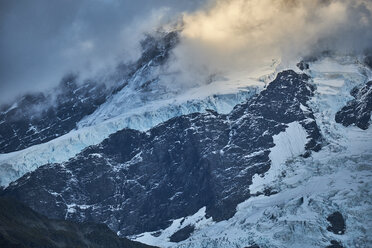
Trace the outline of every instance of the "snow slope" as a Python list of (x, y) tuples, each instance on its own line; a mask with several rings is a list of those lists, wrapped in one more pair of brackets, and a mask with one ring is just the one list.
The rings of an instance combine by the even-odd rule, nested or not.
[(269, 171), (263, 176), (257, 174), (253, 177), (252, 182), (254, 182), (250, 186), (250, 190), (253, 195), (259, 192), (263, 192), (266, 186), (270, 186), (275, 179), (276, 178), (281, 175), (283, 169), (281, 165), (285, 163), (288, 159), (297, 157), (305, 152), (305, 146), (308, 141), (307, 136), (308, 135), (305, 129), (297, 122), (291, 122), (288, 126), (284, 133), (283, 131), (277, 135), (273, 136), (275, 146), (270, 149), (270, 153), (269, 157), (271, 161), (271, 167)]
[[(313, 77), (313, 81), (317, 88), (316, 94), (309, 103), (315, 112), (315, 116), (324, 138), (324, 146), (320, 151), (307, 158), (299, 156), (303, 151), (303, 147), (306, 142), (306, 136), (301, 126), (292, 122), (285, 131), (274, 137), (275, 146), (271, 150), (272, 168), (262, 177), (256, 175), (250, 189), (255, 191), (268, 184), (277, 193), (268, 196), (262, 195), (253, 197), (238, 205), (237, 212), (231, 219), (217, 223), (201, 214), (202, 210), (185, 219), (196, 219), (195, 229), (190, 238), (179, 243), (169, 242), (169, 235), (191, 223), (174, 220), (172, 225), (156, 237), (149, 232), (132, 238), (145, 243), (160, 245), (164, 247), (244, 247), (256, 244), (260, 247), (325, 247), (331, 244), (330, 240), (336, 240), (346, 247), (368, 247), (372, 242), (370, 232), (372, 225), (372, 128), (364, 131), (354, 126), (345, 127), (333, 121), (335, 114), (351, 97), (349, 93), (352, 88), (371, 79), (371, 71), (360, 64), (353, 58), (327, 58), (311, 64), (308, 73)], [(346, 231), (344, 235), (337, 235), (327, 231), (327, 216), (336, 211), (340, 211), (346, 220)]]

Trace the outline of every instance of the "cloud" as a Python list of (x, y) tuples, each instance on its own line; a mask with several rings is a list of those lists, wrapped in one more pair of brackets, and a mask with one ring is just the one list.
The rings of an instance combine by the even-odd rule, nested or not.
[(178, 1), (168, 0), (70, 0), (63, 1), (55, 0), (18, 0), (16, 1), (0, 1), (0, 102), (8, 101), (18, 95), (30, 91), (42, 91), (56, 85), (66, 73), (78, 73), (82, 76), (92, 76), (99, 71), (115, 67), (119, 61), (127, 61), (135, 59), (139, 53), (139, 42), (143, 33), (153, 30), (158, 26), (185, 11), (192, 11), (201, 5), (204, 1), (190, 0), (182, 0)]
[(64, 75), (71, 72), (79, 73), (80, 77), (93, 77), (100, 72), (115, 68), (118, 63), (136, 59), (140, 55), (139, 42), (145, 33), (181, 16), (182, 22), (181, 42), (174, 50), (170, 61), (162, 70), (161, 79), (166, 83), (180, 87), (207, 82), (215, 75), (234, 70), (252, 70), (264, 61), (269, 61), (274, 58), (280, 58), (284, 61), (316, 54), (325, 50), (346, 54), (358, 54), (372, 48), (372, 2), (368, 0), (186, 0), (104, 0), (34, 0), (0, 1), (0, 101), (4, 102), (28, 91), (42, 91), (57, 84)]
[(183, 15), (183, 27), (181, 43), (174, 52), (172, 64), (168, 66), (166, 75), (173, 75), (164, 79), (175, 83), (183, 82), (187, 84), (208, 80), (210, 74), (243, 69), (248, 71), (263, 62), (277, 57), (284, 61), (309, 55), (313, 55), (326, 50), (341, 54), (360, 54), (372, 47), (372, 2), (367, 0), (221, 0), (209, 1), (209, 8)]

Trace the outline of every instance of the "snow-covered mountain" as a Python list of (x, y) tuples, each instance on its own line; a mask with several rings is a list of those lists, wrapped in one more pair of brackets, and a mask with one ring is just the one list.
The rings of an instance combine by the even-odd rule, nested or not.
[(282, 63), (278, 60), (269, 61), (253, 71), (235, 71), (187, 87), (177, 88), (162, 81), (163, 65), (167, 63), (178, 40), (177, 31), (149, 36), (142, 42), (143, 53), (139, 60), (129, 65), (121, 65), (112, 77), (117, 83), (110, 85), (88, 82), (79, 84), (74, 77), (65, 78), (54, 94), (43, 93), (25, 96), (13, 104), (1, 108), (0, 121), (0, 185), (4, 187), (0, 195), (14, 197), (38, 212), (52, 218), (105, 223), (120, 236), (162, 247), (368, 247), (372, 242), (369, 231), (372, 227), (372, 132), (370, 127), (372, 106), (372, 72), (367, 59), (343, 56), (325, 55), (309, 61)]
[[(131, 235), (146, 231), (152, 231), (166, 227), (169, 220), (191, 214), (205, 205), (208, 214), (216, 220), (224, 220), (233, 216), (237, 205), (252, 194), (248, 186), (252, 183), (252, 175), (265, 173), (270, 167), (270, 149), (273, 145), (273, 137), (286, 129), (288, 123), (295, 122), (305, 138), (300, 141), (302, 149), (295, 154), (308, 156), (312, 150), (316, 151), (320, 149), (321, 137), (313, 115), (306, 102), (313, 95), (314, 87), (308, 83), (309, 77), (290, 70), (279, 73), (276, 79), (263, 91), (244, 103), (235, 107), (231, 113), (223, 115), (211, 110), (204, 114), (198, 113), (176, 117), (151, 129), (146, 133), (129, 129), (124, 129), (112, 135), (101, 144), (89, 147), (68, 162), (43, 166), (13, 183), (5, 191), (5, 195), (13, 195), (40, 212), (53, 218), (63, 218), (87, 221), (103, 222), (122, 235)], [(270, 187), (253, 194), (271, 194)], [(45, 195), (45, 197), (33, 197), (36, 195)]]
[[(143, 43), (143, 55), (134, 65), (130, 65), (130, 72), (125, 74), (124, 79), (119, 79), (118, 84), (106, 89), (104, 85), (100, 88), (92, 88), (89, 83), (79, 87), (68, 80), (62, 81), (75, 87), (70, 91), (78, 96), (69, 98), (70, 109), (60, 104), (56, 104), (46, 111), (42, 111), (38, 116), (22, 116), (15, 122), (7, 121), (19, 112), (26, 112), (27, 103), (24, 108), (16, 107), (6, 110), (0, 117), (4, 118), (0, 125), (6, 125), (2, 130), (6, 133), (14, 133), (14, 138), (28, 148), (0, 155), (0, 171), (2, 175), (0, 179), (0, 185), (5, 186), (28, 172), (48, 163), (59, 163), (64, 162), (73, 157), (88, 146), (98, 144), (110, 135), (124, 128), (130, 128), (145, 131), (157, 125), (174, 117), (199, 112), (204, 112), (209, 109), (225, 114), (230, 112), (234, 106), (245, 101), (258, 92), (275, 76), (278, 62), (271, 61), (247, 75), (242, 72), (237, 72), (227, 75), (207, 84), (202, 83), (189, 88), (180, 90), (168, 86), (159, 81), (159, 71), (163, 63), (167, 60), (169, 52), (177, 41), (176, 33), (157, 34), (156, 38), (148, 37)], [(0, 141), (4, 145), (2, 151), (9, 151), (13, 138), (0, 134)], [(33, 136), (29, 136), (27, 130), (24, 136), (16, 131), (17, 127), (22, 129), (24, 125), (33, 130)], [(99, 104), (92, 106), (90, 100), (79, 95), (92, 95), (93, 100), (97, 98), (101, 100)], [(74, 106), (89, 106), (89, 111), (80, 110)], [(34, 106), (44, 105), (43, 101), (35, 101)], [(54, 119), (49, 116), (48, 112), (57, 113)], [(34, 136), (46, 138), (28, 141)], [(94, 91), (101, 92), (97, 97)], [(58, 113), (63, 114), (64, 118), (59, 117)], [(60, 99), (66, 99), (63, 94)], [(48, 122), (43, 121), (48, 118)]]
[[(366, 95), (366, 88), (370, 87), (371, 71), (353, 58), (326, 58), (311, 64), (307, 72), (312, 78), (312, 83), (316, 88), (314, 96), (307, 102), (314, 114), (316, 122), (320, 129), (323, 141), (322, 149), (308, 157), (298, 156), (303, 148), (300, 143), (305, 141), (304, 133), (296, 122), (289, 124), (286, 130), (273, 137), (275, 145), (270, 152), (271, 168), (262, 176), (256, 175), (250, 188), (253, 193), (269, 186), (276, 194), (252, 197), (238, 205), (236, 214), (226, 221), (216, 222), (205, 214), (205, 207), (192, 215), (174, 220), (168, 228), (155, 232), (149, 232), (134, 236), (133, 238), (150, 244), (156, 244), (166, 247), (369, 247), (372, 242), (369, 232), (372, 218), (371, 204), (372, 172), (372, 129), (358, 128), (359, 118), (371, 114), (371, 108), (365, 110), (367, 103), (371, 102), (371, 97)], [(343, 126), (335, 122), (335, 116), (343, 112), (355, 103), (354, 95), (366, 96), (360, 103), (365, 111), (352, 116)], [(179, 243), (172, 243), (169, 238), (175, 233), (181, 233), (189, 225), (193, 227), (191, 237)], [(358, 91), (365, 94), (356, 94)]]
[[(300, 64), (304, 73), (292, 66), (276, 74), (279, 67), (269, 67), (258, 74), (276, 75), (276, 79), (266, 85), (257, 75), (237, 79), (233, 77), (192, 88), (188, 92), (167, 94), (156, 82), (150, 92), (139, 90), (143, 85), (135, 73), (126, 86), (111, 96), (92, 114), (83, 118), (77, 125), (78, 129), (67, 134), (64, 144), (64, 135), (52, 141), (28, 148), (36, 154), (41, 154), (54, 144), (72, 150), (62, 154), (60, 160), (41, 166), (46, 160), (39, 159), (36, 165), (28, 164), (27, 168), (15, 176), (8, 173), (7, 182), (22, 176), (3, 191), (3, 195), (15, 197), (37, 211), (50, 217), (81, 221), (92, 221), (104, 223), (121, 236), (127, 236), (144, 243), (166, 247), (365, 247), (372, 242), (368, 231), (371, 227), (372, 132), (369, 127), (371, 110), (371, 87), (372, 72), (360, 59), (351, 57), (323, 57), (317, 60)], [(3, 155), (3, 161), (16, 161), (25, 150)], [(84, 138), (84, 130), (92, 135), (91, 141), (74, 147), (74, 140)], [(45, 152), (45, 159), (53, 158), (53, 152)], [(148, 70), (142, 66), (138, 73)]]

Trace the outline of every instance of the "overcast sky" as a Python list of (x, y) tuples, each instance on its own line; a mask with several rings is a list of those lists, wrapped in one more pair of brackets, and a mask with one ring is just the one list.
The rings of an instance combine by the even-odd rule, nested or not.
[(70, 72), (84, 72), (88, 74), (118, 61), (129, 59), (137, 54), (132, 52), (138, 48), (138, 40), (143, 32), (153, 29), (161, 19), (168, 19), (177, 14), (184, 11), (192, 11), (203, 3), (203, 0), (83, 0), (0, 0), (0, 103), (8, 100), (27, 91), (41, 91), (57, 84), (63, 75)]
[(172, 63), (168, 63), (168, 69), (161, 81), (176, 86), (181, 84), (187, 87), (193, 83), (207, 82), (211, 75), (219, 75), (230, 74), (235, 71), (243, 71), (248, 74), (265, 65), (272, 63), (272, 59), (279, 59), (283, 65), (294, 65), (303, 58), (309, 56), (316, 56), (325, 51), (329, 51), (340, 56), (349, 55), (362, 57), (369, 48), (372, 52), (372, 0), (214, 0), (205, 8), (196, 12), (183, 15), (183, 29), (181, 33), (181, 43), (173, 51), (174, 56)]
[(132, 60), (139, 56), (139, 43), (144, 33), (152, 31), (163, 24), (182, 15), (184, 28), (181, 34), (181, 43), (174, 51), (174, 56), (165, 75), (175, 75), (162, 80), (172, 83), (182, 83), (199, 82), (216, 72), (250, 67), (264, 59), (304, 56), (319, 51), (332, 49), (339, 53), (360, 53), (372, 47), (372, 0), (205, 0), (0, 0), (0, 104), (28, 91), (42, 91), (56, 85), (66, 73), (79, 73), (82, 78), (91, 77), (108, 68), (115, 68), (118, 62)]

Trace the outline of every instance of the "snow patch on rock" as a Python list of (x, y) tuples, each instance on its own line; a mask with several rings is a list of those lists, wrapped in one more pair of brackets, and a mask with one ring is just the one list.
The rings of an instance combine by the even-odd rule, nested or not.
[(299, 156), (305, 152), (305, 146), (308, 141), (307, 137), (308, 135), (306, 131), (299, 122), (293, 122), (288, 124), (288, 126), (285, 131), (273, 136), (275, 146), (270, 149), (269, 157), (271, 161), (271, 165), (269, 171), (262, 175), (256, 174), (253, 178), (250, 187), (251, 194), (255, 194), (258, 192), (262, 192), (266, 187), (272, 183), (272, 181), (282, 174), (283, 170), (282, 165), (288, 160), (295, 157)]
[(188, 226), (189, 225), (193, 225), (197, 231), (199, 227), (205, 227), (210, 225), (214, 223), (212, 218), (206, 218), (206, 207), (203, 207), (193, 215), (182, 218), (177, 219), (172, 221), (172, 224), (168, 228), (154, 232), (148, 232), (137, 235), (131, 237), (131, 239), (142, 243), (155, 245), (162, 247), (166, 247), (174, 245), (174, 243), (170, 242), (169, 238), (173, 234), (179, 230)]

